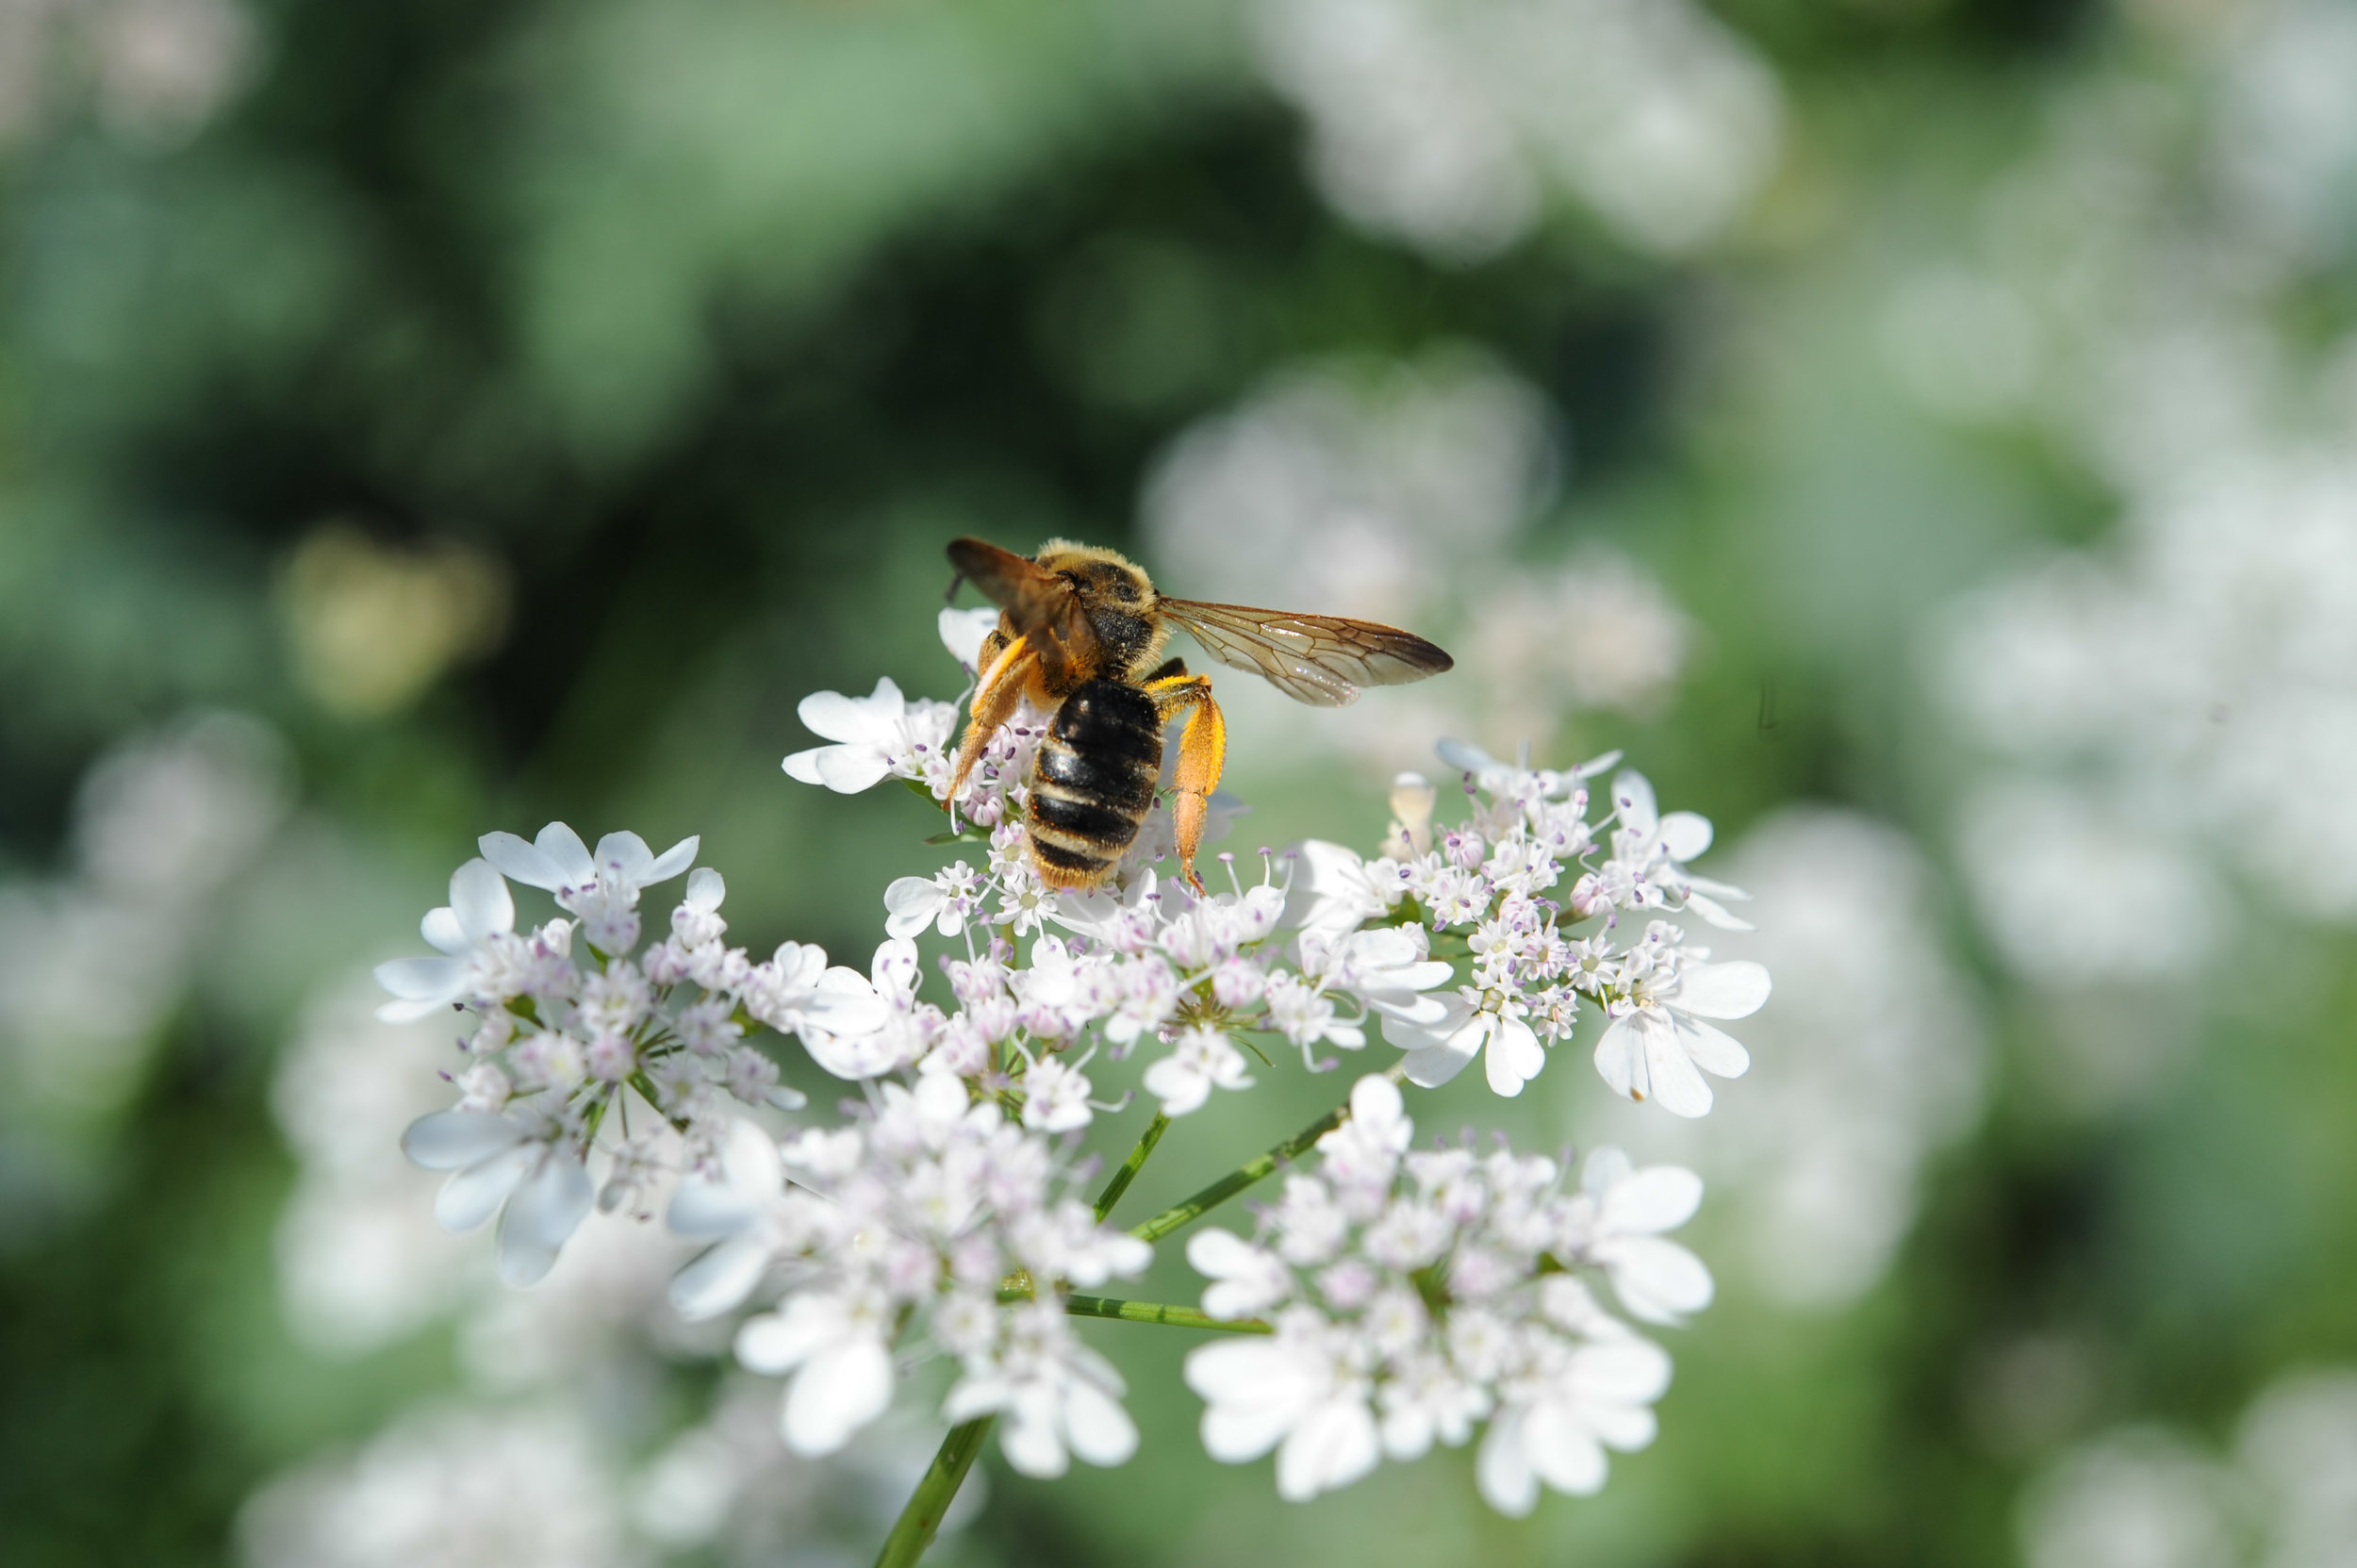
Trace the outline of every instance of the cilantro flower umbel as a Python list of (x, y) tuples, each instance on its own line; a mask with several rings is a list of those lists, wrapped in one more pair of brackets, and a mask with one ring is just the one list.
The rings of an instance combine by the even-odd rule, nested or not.
[[(1411, 1098), (1478, 1065), (1492, 1092), (1514, 1097), (1583, 1029), (1607, 1089), (1698, 1117), (1749, 1057), (1716, 1023), (1751, 1015), (1770, 992), (1757, 964), (1713, 962), (1693, 928), (1730, 924), (1739, 891), (1693, 875), (1709, 824), (1657, 806), (1643, 777), (1624, 769), (1603, 800), (1589, 785), (1615, 758), (1547, 771), (1445, 743), (1465, 803), (1409, 774), (1393, 786), (1391, 826), (1373, 854), (1322, 839), (1227, 863), (1216, 894), (1175, 877), (1176, 828), (1158, 803), (1103, 884), (1080, 894), (1047, 886), (1025, 852), (1024, 781), (1050, 718), (1024, 705), (981, 746), (953, 815), (922, 809), (921, 833), (950, 843), (929, 874), (878, 880), (880, 939), (863, 966), (790, 939), (761, 956), (731, 942), (727, 883), (689, 836), (658, 855), (635, 834), (486, 834), (420, 929), (433, 954), (382, 965), (387, 1017), (453, 1020), (452, 1104), (411, 1124), (403, 1146), (415, 1164), (447, 1173), (434, 1213), (451, 1230), (495, 1226), (501, 1276), (529, 1286), (585, 1228), (655, 1216), (701, 1250), (672, 1277), (669, 1304), (775, 1388), (777, 1430), (798, 1456), (835, 1454), (914, 1398), (955, 1428), (886, 1547), (885, 1562), (907, 1568), (988, 1432), (1010, 1466), (1032, 1477), (1130, 1461), (1141, 1441), (1115, 1360), (1074, 1330), (1081, 1315), (1212, 1336), (1185, 1358), (1206, 1451), (1226, 1463), (1272, 1457), (1277, 1494), (1306, 1500), (1442, 1447), (1468, 1447), (1482, 1497), (1519, 1516), (1549, 1491), (1582, 1496), (1652, 1440), (1670, 1357), (1634, 1325), (1682, 1325), (1713, 1298), (1708, 1268), (1673, 1235), (1703, 1202), (1692, 1173), (1597, 1148), (1581, 1164), (1465, 1142), (1416, 1148)], [(1155, 1216), (1113, 1217), (1140, 1169), (1278, 1073), (1325, 1073), (1380, 1041), (1390, 1048), (1328, 1115)], [(846, 793), (901, 777), (944, 800), (956, 710), (881, 681), (867, 698), (814, 693), (799, 712), (826, 743), (785, 759), (792, 779)], [(1280, 1170), (1255, 1219), (1191, 1233), (1183, 1253), (1205, 1279), (1199, 1306), (1100, 1296), (1146, 1274), (1159, 1244)], [(947, 611), (940, 633), (967, 679), (996, 615)]]

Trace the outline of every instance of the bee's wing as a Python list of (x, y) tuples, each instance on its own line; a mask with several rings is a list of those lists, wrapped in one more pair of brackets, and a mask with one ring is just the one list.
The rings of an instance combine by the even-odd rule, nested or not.
[(1395, 628), (1362, 620), (1162, 598), (1156, 606), (1164, 616), (1185, 629), (1207, 652), (1226, 666), (1261, 674), (1287, 695), (1309, 705), (1342, 706), (1356, 701), (1364, 686), (1406, 684), (1452, 668), (1453, 658), (1429, 641)]
[(1030, 560), (980, 539), (961, 536), (946, 548), (954, 569), (1000, 606), (1014, 634), (1030, 639), (1027, 646), (1037, 654), (1050, 686), (1063, 683), (1069, 669), (1093, 668), (1096, 635), (1071, 584)]

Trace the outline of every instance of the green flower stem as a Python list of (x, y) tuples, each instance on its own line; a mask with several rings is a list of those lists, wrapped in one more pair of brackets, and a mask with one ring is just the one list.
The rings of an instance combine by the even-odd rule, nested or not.
[[(1318, 1140), (1348, 1118), (1347, 1101), (1291, 1137), (1158, 1215), (1133, 1228), (1130, 1233), (1149, 1242), (1158, 1241), (1265, 1178), (1315, 1145)], [(1397, 1081), (1404, 1076), (1404, 1067), (1396, 1065), (1386, 1075)]]
[[(1266, 1334), (1275, 1332), (1273, 1326), (1258, 1319), (1220, 1320), (1192, 1307), (1073, 1295), (1063, 1300), (1067, 1314), (1235, 1333)], [(1033, 1300), (1033, 1291), (1026, 1285), (1003, 1284), (996, 1296), (1000, 1305)]]
[(996, 1416), (984, 1416), (951, 1428), (882, 1546), (875, 1568), (912, 1568), (933, 1541), (944, 1517), (981, 1447)]
[(1219, 1320), (1195, 1308), (1074, 1295), (1065, 1300), (1067, 1313), (1134, 1322), (1149, 1323), (1222, 1332), (1251, 1334), (1272, 1334), (1274, 1326), (1257, 1319)]
[(1171, 1118), (1165, 1114), (1158, 1113), (1122, 1165), (1116, 1170), (1095, 1204), (1095, 1216), (1101, 1223), (1126, 1191), (1170, 1126)]

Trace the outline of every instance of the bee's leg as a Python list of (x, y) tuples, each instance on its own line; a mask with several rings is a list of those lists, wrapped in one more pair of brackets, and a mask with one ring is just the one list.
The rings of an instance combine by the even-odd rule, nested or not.
[(1178, 674), (1147, 682), (1144, 689), (1155, 699), (1164, 723), (1183, 712), (1186, 719), (1180, 734), (1178, 762), (1174, 779), (1173, 815), (1182, 876), (1199, 893), (1204, 891), (1194, 864), (1207, 820), (1209, 797), (1217, 784), (1222, 772), (1226, 744), (1224, 718), (1212, 697), (1209, 677)]
[(1143, 684), (1149, 688), (1160, 683), (1165, 682), (1174, 677), (1183, 676), (1187, 673), (1183, 658), (1173, 657), (1158, 667), (1146, 677)]
[(995, 630), (985, 639), (981, 652), (981, 677), (970, 705), (969, 720), (959, 751), (948, 794), (941, 803), (945, 810), (951, 810), (961, 789), (990, 738), (1011, 718), (1024, 692), (1030, 664), (1035, 661), (1022, 637), (1010, 640), (1002, 631)]

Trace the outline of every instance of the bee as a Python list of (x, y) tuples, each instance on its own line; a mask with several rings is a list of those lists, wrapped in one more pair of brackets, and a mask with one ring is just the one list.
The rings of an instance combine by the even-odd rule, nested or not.
[(1291, 698), (1316, 707), (1354, 702), (1363, 686), (1405, 684), (1450, 669), (1454, 660), (1439, 647), (1407, 632), (1367, 621), (1174, 599), (1159, 594), (1143, 569), (1112, 550), (1052, 539), (1030, 559), (969, 536), (947, 547), (959, 580), (970, 581), (1002, 608), (999, 624), (986, 639), (949, 796), (953, 801), (986, 744), (1026, 697), (1052, 716), (1027, 776), (1026, 833), (1032, 863), (1046, 885), (1086, 890), (1108, 881), (1154, 801), (1167, 724), (1181, 718), (1172, 809), (1181, 872), (1199, 893), (1194, 864), (1226, 752), (1226, 730), (1207, 676), (1188, 673), (1182, 659), (1161, 657), (1172, 626), (1183, 629), (1218, 662), (1261, 675)]

